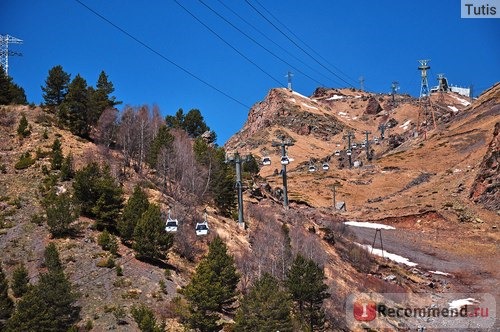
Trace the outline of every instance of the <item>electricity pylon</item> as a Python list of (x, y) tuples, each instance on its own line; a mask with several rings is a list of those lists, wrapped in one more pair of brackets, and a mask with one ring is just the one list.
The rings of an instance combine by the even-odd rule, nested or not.
[(22, 44), (22, 40), (7, 34), (8, 35), (0, 35), (0, 59), (1, 65), (3, 68), (7, 76), (8, 76), (8, 60), (9, 56), (20, 56), (23, 54), (22, 53), (11, 51), (9, 51), (9, 44)]

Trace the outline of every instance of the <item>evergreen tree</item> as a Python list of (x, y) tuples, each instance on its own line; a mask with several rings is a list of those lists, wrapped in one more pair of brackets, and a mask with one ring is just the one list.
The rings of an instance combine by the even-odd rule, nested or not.
[(183, 129), (183, 125), (185, 114), (184, 116), (184, 112), (182, 108), (180, 108), (176, 113), (174, 116), (170, 115), (165, 116), (165, 121), (166, 125), (170, 128), (176, 128)]
[(21, 297), (27, 292), (28, 288), (29, 279), (28, 272), (24, 264), (20, 264), (22, 265), (17, 266), (15, 270), (13, 272), (11, 289), (16, 297)]
[(312, 260), (307, 259), (299, 254), (295, 258), (287, 275), (286, 286), (291, 295), (293, 300), (296, 304), (299, 316), (303, 323), (305, 328), (309, 331), (322, 331), (325, 323), (325, 313), (322, 307), (323, 302), (329, 295), (327, 292), (328, 286), (323, 282), (325, 278), (324, 271), (321, 267)]
[[(58, 252), (55, 246), (52, 242), (46, 249), (46, 256), (45, 264), (49, 269), (48, 273), (41, 275), (38, 284), (30, 288), (17, 305), (15, 313), (7, 323), (7, 331), (66, 331), (70, 328), (78, 321), (80, 309), (75, 303), (77, 298), (71, 289), (71, 285), (64, 273), (60, 262)], [(59, 265), (54, 263), (55, 257), (59, 261)], [(48, 248), (52, 245), (51, 249)]]
[(259, 170), (259, 165), (257, 161), (253, 155), (249, 155), (247, 159), (242, 165), (243, 171), (251, 174), (254, 175), (258, 173), (260, 169)]
[(132, 316), (138, 325), (140, 330), (144, 332), (161, 332), (165, 330), (165, 326), (162, 324), (158, 324), (154, 315), (153, 311), (144, 305), (142, 304), (138, 306), (132, 306), (131, 310)]
[(63, 156), (60, 139), (56, 138), (53, 143), (52, 148), (52, 153), (51, 166), (52, 170), (60, 170), (62, 165), (63, 160)]
[(167, 252), (173, 245), (173, 235), (170, 233), (166, 233), (164, 229), (164, 224), (159, 206), (154, 204), (150, 204), (139, 220), (134, 230), (134, 242), (133, 247), (140, 258), (153, 259), (161, 259), (165, 257)]
[(91, 117), (89, 113), (89, 94), (87, 84), (87, 82), (78, 74), (71, 82), (68, 89), (68, 92), (64, 98), (63, 107), (66, 119), (61, 119), (63, 123), (65, 122), (68, 124), (70, 131), (74, 134), (84, 138), (88, 138), (90, 130), (91, 121)]
[(97, 228), (101, 230), (106, 228), (111, 231), (116, 229), (116, 220), (118, 220), (123, 206), (123, 192), (121, 188), (112, 177), (108, 165), (101, 169), (97, 163), (93, 162), (82, 169), (76, 172), (73, 184), (74, 194), (81, 206), (81, 210), (82, 214), (95, 219)]
[(62, 271), (62, 265), (57, 248), (53, 242), (50, 242), (45, 249), (44, 254), (44, 261), (45, 265), (49, 271), (49, 272), (54, 271)]
[(8, 295), (8, 282), (2, 268), (0, 264), (0, 331), (2, 331), (6, 321), (12, 314), (14, 310), (14, 303)]
[(0, 105), (17, 104), (25, 104), (27, 103), (24, 89), (13, 82), (11, 77), (6, 74), (3, 68), (0, 65)]
[(188, 322), (191, 328), (198, 329), (203, 332), (214, 331), (219, 331), (220, 327), (217, 321), (222, 313), (227, 314), (231, 313), (235, 310), (233, 305), (236, 299), (236, 287), (239, 281), (239, 276), (236, 271), (233, 257), (228, 255), (226, 244), (217, 236), (210, 244), (207, 256), (202, 259), (196, 269), (196, 271), (190, 282), (182, 291), (182, 293), (188, 302), (189, 312)]
[(147, 196), (140, 186), (136, 185), (132, 194), (125, 205), (122, 215), (118, 223), (118, 229), (121, 237), (123, 241), (129, 241), (133, 239), (134, 230), (137, 224), (145, 211), (148, 210), (149, 205), (149, 201)]
[(154, 168), (157, 166), (158, 159), (158, 155), (163, 147), (171, 151), (174, 139), (172, 134), (170, 133), (169, 129), (166, 125), (162, 125), (159, 129), (157, 134), (153, 140), (147, 157), (147, 161), (150, 166)]
[(67, 93), (70, 80), (70, 74), (66, 73), (61, 65), (58, 65), (49, 70), (47, 79), (45, 81), (45, 86), (42, 86), (43, 96), (46, 106), (59, 106), (63, 101)]
[(71, 180), (74, 176), (75, 173), (73, 167), (73, 156), (71, 152), (63, 159), (61, 166), (61, 170), (60, 175), (62, 181), (67, 181)]
[(47, 224), (53, 237), (62, 237), (69, 235), (73, 232), (73, 228), (71, 225), (79, 216), (79, 212), (69, 192), (66, 192), (56, 195), (53, 191), (48, 194), (43, 203), (47, 218)]
[(213, 177), (210, 186), (214, 201), (221, 214), (227, 217), (231, 216), (231, 213), (235, 210), (236, 204), (236, 193), (234, 189), (235, 179), (235, 174), (233, 168), (229, 164), (225, 163), (225, 151), (221, 148), (215, 150), (215, 164)]
[(28, 122), (26, 117), (24, 113), (23, 113), (18, 126), (17, 131), (18, 135), (22, 137), (26, 137), (30, 135), (31, 132), (30, 131)]
[(207, 126), (201, 113), (198, 109), (191, 109), (186, 115), (184, 119), (183, 125), (183, 129), (192, 137), (199, 137), (205, 132), (211, 129)]
[(262, 277), (253, 284), (248, 294), (245, 295), (236, 314), (234, 330), (245, 332), (257, 332), (278, 331), (282, 332), (293, 331), (291, 316), (291, 302), (289, 294), (281, 289), (278, 281), (266, 272)]

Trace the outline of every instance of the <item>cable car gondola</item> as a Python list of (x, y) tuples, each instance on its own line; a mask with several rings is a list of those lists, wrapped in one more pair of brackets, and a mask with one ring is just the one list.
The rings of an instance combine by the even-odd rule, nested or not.
[(329, 164), (325, 162), (324, 164), (323, 162), (322, 169), (326, 171), (327, 170), (329, 170)]
[(283, 165), (288, 165), (290, 161), (288, 157), (289, 156), (282, 156), (280, 160), (280, 163)]
[(347, 156), (353, 155), (352, 154), (352, 152), (349, 148), (346, 152)]
[(262, 162), (263, 165), (266, 166), (271, 165), (271, 161), (270, 157), (266, 156), (267, 157), (263, 157)]
[(195, 232), (196, 230), (196, 235), (199, 236), (207, 235), (209, 231), (208, 224), (205, 220), (204, 222), (196, 223)]
[(316, 171), (316, 167), (314, 165), (310, 165), (308, 169), (310, 173), (311, 172), (315, 172)]

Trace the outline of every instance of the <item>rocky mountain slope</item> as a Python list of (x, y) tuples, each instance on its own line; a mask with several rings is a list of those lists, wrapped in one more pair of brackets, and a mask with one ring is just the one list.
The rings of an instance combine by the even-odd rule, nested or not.
[[(100, 264), (106, 253), (96, 243), (98, 233), (92, 226), (92, 220), (81, 217), (78, 221), (81, 231), (77, 237), (52, 239), (45, 224), (39, 224), (34, 217), (41, 212), (38, 189), (45, 177), (41, 169), (51, 161), (42, 152), (31, 167), (17, 171), (14, 166), (22, 154), (49, 151), (56, 136), (61, 140), (64, 154), (73, 153), (77, 170), (90, 161), (109, 161), (113, 175), (121, 157), (118, 151), (107, 152), (93, 143), (76, 137), (57, 126), (53, 118), (40, 109), (23, 106), (3, 106), (0, 110), (0, 239), (1, 263), (9, 279), (18, 263), (25, 263), (33, 284), (43, 270), (43, 250), (49, 241), (57, 244), (69, 279), (80, 295), (81, 327), (91, 324), (96, 331), (110, 330), (134, 331), (138, 329), (129, 312), (133, 304), (142, 303), (155, 310), (158, 318), (166, 322), (168, 331), (184, 330), (171, 302), (178, 289), (186, 285), (212, 237), (217, 234), (226, 242), (242, 276), (240, 287), (243, 292), (261, 269), (278, 270), (283, 258), (283, 225), (287, 226), (293, 253), (301, 252), (324, 266), (331, 297), (325, 301), (329, 330), (347, 330), (344, 303), (346, 296), (366, 291), (383, 292), (493, 292), (498, 286), (499, 277), (495, 259), (498, 254), (498, 134), (500, 85), (496, 85), (471, 104), (459, 95), (432, 96), (436, 130), (430, 113), (418, 115), (418, 101), (408, 96), (377, 95), (350, 89), (317, 89), (310, 98), (284, 89), (274, 89), (250, 110), (247, 123), (225, 146), (227, 152), (251, 153), (258, 157), (271, 156), (272, 166), (262, 166), (259, 177), (249, 182), (244, 196), (246, 229), (239, 228), (233, 220), (221, 217), (210, 205), (199, 208), (207, 211), (212, 234), (207, 238), (193, 240), (194, 259), (188, 260), (176, 250), (170, 252), (167, 266), (156, 266), (137, 260), (132, 249), (120, 244), (116, 264), (122, 267), (123, 275)], [(362, 232), (344, 224), (346, 220), (375, 221), (396, 226), (396, 231), (383, 231), (386, 249), (416, 261), (418, 266), (410, 266), (370, 255), (355, 242), (373, 244), (373, 231)], [(185, 234), (194, 234), (183, 212), (191, 208), (164, 195), (148, 180), (148, 171), (139, 177), (131, 168), (122, 184), (127, 198), (136, 183), (142, 183), (151, 201), (159, 203), (165, 213), (170, 206), (176, 206), (181, 223), (186, 223)], [(274, 192), (281, 187), (279, 149), (271, 145), (283, 136), (295, 145), (288, 147), (288, 155), (293, 159), (288, 168), (290, 209), (284, 210)], [(347, 132), (353, 132), (352, 143), (363, 144), (364, 131), (368, 131), (373, 157), (369, 161), (364, 149), (353, 149), (352, 159), (359, 167), (349, 167), (345, 150)], [(23, 112), (31, 127), (31, 135), (21, 139), (15, 131)], [(347, 212), (332, 209), (332, 185), (336, 185), (337, 200), (346, 202)], [(378, 130), (382, 124), (386, 125), (383, 141)], [(308, 172), (308, 166), (316, 164), (317, 172)], [(450, 274), (444, 275), (431, 273), (438, 269)], [(329, 170), (321, 169), (324, 162), (329, 164)]]

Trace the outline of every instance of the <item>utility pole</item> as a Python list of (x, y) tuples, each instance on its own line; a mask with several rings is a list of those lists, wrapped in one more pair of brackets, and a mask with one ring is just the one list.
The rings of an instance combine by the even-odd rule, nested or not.
[(337, 210), (336, 199), (336, 187), (342, 187), (341, 183), (337, 181), (336, 182), (332, 184), (333, 196), (333, 204), (334, 210)]
[[(283, 204), (285, 209), (288, 209), (289, 202), (288, 201), (287, 182), (287, 178), (286, 165), (288, 164), (289, 160), (287, 156), (286, 149), (289, 146), (293, 146), (294, 144), (290, 142), (286, 142), (284, 141), (284, 137), (281, 137), (281, 142), (272, 142), (272, 146), (275, 147), (281, 147), (281, 161), (282, 167), (283, 189), (284, 199)], [(283, 161), (286, 160), (286, 162)]]
[(235, 186), (237, 190), (238, 200), (238, 223), (243, 229), (244, 227), (244, 219), (243, 212), (244, 214), (243, 203), (243, 199), (241, 171), (241, 167), (242, 163), (247, 160), (242, 160), (238, 152), (236, 152), (233, 157), (230, 157), (226, 162), (235, 164), (236, 172), (236, 182)]
[(8, 35), (0, 35), (0, 57), (1, 65), (3, 68), (7, 76), (8, 76), (8, 60), (9, 56), (22, 56), (22, 53), (11, 51), (9, 51), (8, 46), (10, 44), (22, 44), (22, 40), (7, 34)]
[(371, 134), (371, 132), (367, 130), (362, 132), (365, 134), (365, 146), (366, 150), (367, 160), (371, 160), (369, 146), (370, 146), (369, 141), (369, 134)]
[(349, 162), (349, 166), (351, 169), (352, 165), (352, 160), (351, 156), (352, 152), (351, 147), (351, 138), (355, 138), (354, 134), (352, 131), (348, 131), (347, 133), (348, 134), (343, 136), (344, 140), (346, 137), (348, 140), (348, 145), (347, 149), (348, 153), (347, 153)]

